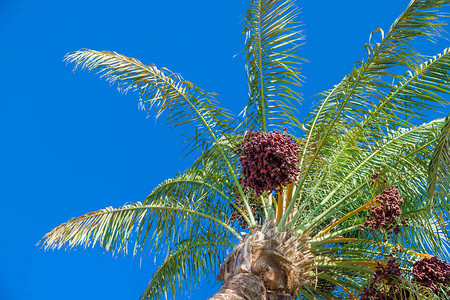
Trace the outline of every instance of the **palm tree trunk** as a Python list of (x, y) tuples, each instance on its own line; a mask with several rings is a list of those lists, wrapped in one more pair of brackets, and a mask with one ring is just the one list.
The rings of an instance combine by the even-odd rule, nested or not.
[(268, 299), (265, 286), (263, 280), (257, 276), (251, 273), (242, 273), (235, 276), (223, 285), (219, 291), (212, 297), (208, 300), (264, 300)]
[(290, 300), (294, 298), (291, 295), (283, 294), (273, 294), (266, 291), (263, 280), (259, 277), (251, 273), (240, 273), (224, 284), (221, 288), (213, 297), (209, 298), (209, 300)]
[(309, 274), (314, 257), (310, 252), (309, 238), (307, 235), (293, 236), (292, 232), (278, 232), (274, 221), (264, 223), (261, 229), (257, 229), (250, 235), (245, 236), (225, 260), (220, 269), (217, 279), (225, 283), (222, 287), (210, 300), (292, 300), (298, 288), (311, 280)]

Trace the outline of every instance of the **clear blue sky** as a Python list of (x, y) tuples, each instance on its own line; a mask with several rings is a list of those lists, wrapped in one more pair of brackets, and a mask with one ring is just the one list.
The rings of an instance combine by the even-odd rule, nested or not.
[[(165, 128), (165, 124), (138, 110), (137, 97), (131, 93), (122, 95), (92, 73), (82, 72), (72, 73), (62, 60), (65, 53), (82, 48), (115, 51), (182, 74), (185, 78), (205, 89), (217, 92), (223, 105), (237, 113), (246, 101), (247, 86), (242, 54), (233, 58), (243, 47), (241, 18), (250, 2), (242, 0), (182, 0), (160, 1), (153, 0), (99, 1), (0, 0), (0, 84), (1, 90), (0, 113), (0, 198), (2, 203), (0, 262), (0, 299), (14, 300), (99, 299), (138, 299), (156, 267), (152, 256), (144, 256), (142, 262), (137, 258), (119, 256), (114, 258), (98, 249), (44, 252), (34, 245), (46, 232), (72, 217), (109, 206), (120, 206), (127, 202), (142, 201), (157, 184), (187, 167), (193, 158), (182, 159), (179, 132)], [(313, 95), (336, 84), (363, 55), (363, 44), (367, 42), (370, 32), (380, 27), (386, 30), (407, 4), (406, 0), (360, 1), (308, 0), (297, 3), (302, 9), (301, 17), (308, 38), (300, 54), (311, 61), (304, 66), (305, 83), (301, 90), (305, 97), (301, 115), (309, 111)], [(203, 299), (213, 294), (218, 285), (203, 283), (197, 290), (181, 295), (176, 299)], [(427, 54), (435, 54), (450, 45), (446, 42), (437, 45), (427, 44), (424, 49)]]

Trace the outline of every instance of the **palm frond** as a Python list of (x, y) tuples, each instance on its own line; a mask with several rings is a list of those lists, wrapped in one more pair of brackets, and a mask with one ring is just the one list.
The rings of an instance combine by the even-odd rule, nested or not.
[(303, 36), (299, 28), (299, 23), (295, 20), (298, 14), (298, 10), (295, 5), (293, 0), (252, 0), (250, 8), (247, 12), (244, 33), (246, 37), (246, 65), (249, 87), (249, 101), (242, 113), (248, 130), (258, 128), (264, 131), (273, 128), (291, 126), (299, 126), (299, 122), (295, 114), (301, 95), (296, 91), (296, 87), (300, 85), (301, 81), (299, 74), (300, 64), (303, 59), (296, 54)]
[[(434, 110), (439, 106), (449, 104), (449, 102), (444, 96), (450, 94), (449, 66), (450, 62), (450, 53), (449, 49), (445, 49), (442, 53), (420, 64), (416, 71), (412, 70), (408, 71), (403, 79), (397, 84), (391, 88), (390, 92), (370, 109), (361, 113), (363, 117), (360, 122), (354, 122), (355, 126), (342, 134), (341, 139), (345, 139), (345, 143), (337, 144), (335, 139), (333, 146), (334, 151), (340, 149), (342, 156), (351, 144), (361, 151), (372, 145), (376, 141), (384, 138), (383, 130), (390, 129), (394, 130), (400, 126), (409, 127), (413, 124), (428, 118), (422, 111), (429, 110)], [(341, 155), (336, 155), (334, 159), (342, 159)]]
[[(346, 208), (346, 212), (351, 211), (366, 203), (372, 197), (368, 177), (369, 179), (372, 172), (382, 165), (387, 168), (392, 167), (393, 174), (398, 174), (399, 160), (403, 162), (405, 158), (409, 154), (404, 153), (405, 149), (410, 149), (418, 144), (429, 141), (429, 139), (433, 139), (435, 130), (444, 124), (444, 119), (439, 119), (428, 123), (408, 129), (402, 129), (395, 132), (389, 132), (383, 143), (381, 143), (357, 156), (354, 156), (344, 164), (340, 164), (338, 169), (333, 167), (336, 173), (334, 179), (329, 177), (327, 182), (327, 186), (322, 189), (325, 196), (319, 198), (320, 200), (312, 205), (313, 211), (308, 212), (309, 218), (315, 216), (311, 224), (308, 219), (304, 219), (304, 226), (302, 230), (305, 230), (314, 224), (318, 225), (318, 221), (324, 221), (324, 218), (331, 213), (336, 214)], [(320, 214), (321, 208), (325, 208)], [(397, 180), (391, 183), (398, 182), (398, 177)], [(364, 193), (362, 195), (358, 194), (360, 192)], [(350, 199), (356, 199), (351, 202)]]
[[(310, 120), (307, 125), (308, 135), (312, 140), (312, 134), (321, 133), (315, 140), (324, 140), (342, 114), (351, 121), (353, 117), (363, 117), (365, 112), (372, 108), (373, 102), (384, 98), (391, 88), (391, 84), (381, 79), (387, 76), (394, 79), (402, 77), (394, 73), (390, 73), (386, 70), (394, 66), (410, 67), (415, 71), (419, 68), (418, 64), (422, 56), (408, 42), (422, 36), (432, 40), (440, 32), (441, 26), (445, 24), (441, 19), (447, 14), (435, 12), (438, 8), (449, 5), (450, 1), (446, 0), (439, 1), (412, 0), (406, 9), (393, 23), (386, 35), (381, 29), (375, 31), (371, 35), (379, 31), (381, 35), (381, 42), (367, 46), (367, 59), (350, 74), (346, 75), (341, 82), (328, 91), (322, 93), (318, 108), (310, 116)], [(317, 126), (326, 128), (321, 131)]]
[(208, 149), (201, 154), (194, 162), (189, 169), (199, 170), (203, 170), (212, 173), (220, 173), (224, 177), (232, 177), (232, 175), (228, 167), (227, 168), (227, 163), (224, 159), (222, 153), (224, 153), (233, 170), (237, 170), (239, 166), (238, 156), (236, 150), (238, 146), (242, 141), (244, 133), (238, 134), (232, 135), (228, 134), (219, 138), (217, 144), (215, 143)]
[[(326, 98), (334, 98), (331, 96), (345, 91), (358, 96), (369, 95), (376, 99), (384, 94), (379, 88), (387, 88), (391, 85), (385, 80), (380, 79), (387, 76), (391, 79), (397, 79), (403, 77), (394, 73), (389, 73), (388, 69), (397, 66), (401, 66), (411, 68), (413, 72), (418, 71), (422, 66), (420, 64), (424, 57), (409, 42), (419, 37), (423, 37), (432, 40), (442, 31), (441, 27), (446, 24), (443, 19), (448, 13), (437, 12), (438, 8), (449, 5), (450, 1), (446, 0), (428, 1), (430, 0), (412, 0), (404, 11), (394, 22), (385, 36), (381, 28), (376, 30), (370, 34), (371, 39), (376, 32), (381, 32), (381, 39), (379, 43), (373, 44), (366, 44), (367, 55), (366, 62), (361, 62), (352, 73), (346, 76), (330, 93), (325, 92)], [(363, 93), (365, 85), (369, 90)]]
[(188, 170), (170, 179), (165, 180), (154, 189), (149, 195), (144, 202), (144, 204), (152, 203), (153, 199), (160, 199), (166, 197), (178, 199), (188, 198), (191, 199), (198, 196), (206, 198), (211, 202), (218, 204), (222, 202), (227, 202), (229, 197), (225, 194), (232, 182), (229, 181), (230, 177), (224, 177), (221, 173), (204, 170), (188, 169)]
[[(359, 65), (338, 84), (328, 91), (322, 93), (317, 109), (307, 118), (305, 127), (307, 135), (302, 157), (312, 148), (314, 155), (307, 161), (302, 159), (301, 164), (305, 171), (298, 182), (298, 186), (293, 199), (297, 199), (306, 181), (308, 174), (315, 162), (320, 152), (326, 147), (328, 142), (337, 139), (348, 130), (350, 124), (354, 124), (371, 113), (371, 109), (380, 101), (386, 97), (392, 88), (392, 84), (382, 80), (386, 77), (395, 79), (401, 77), (394, 73), (390, 73), (387, 69), (395, 66), (414, 67), (422, 56), (407, 42), (420, 36), (425, 36), (431, 40), (445, 23), (441, 20), (445, 13), (436, 13), (436, 9), (450, 4), (449, 0), (435, 1), (412, 0), (406, 9), (393, 24), (386, 35), (381, 29), (381, 41), (374, 46), (369, 46), (367, 52), (367, 60)], [(280, 222), (279, 228), (283, 230), (287, 218), (294, 206), (296, 201), (292, 201)], [(396, 110), (404, 111), (411, 116), (415, 112), (407, 107), (396, 107)], [(448, 78), (446, 68), (442, 75)], [(434, 92), (432, 87), (430, 92)]]
[[(39, 243), (45, 249), (59, 249), (64, 246), (71, 248), (83, 245), (85, 248), (92, 247), (99, 243), (102, 248), (113, 253), (122, 252), (127, 253), (129, 245), (132, 240), (132, 234), (135, 233), (134, 254), (143, 251), (149, 246), (157, 254), (162, 246), (170, 246), (170, 243), (182, 239), (187, 229), (192, 232), (199, 234), (205, 232), (213, 233), (225, 229), (231, 234), (240, 237), (222, 218), (225, 214), (220, 213), (220, 206), (214, 206), (199, 200), (162, 198), (145, 205), (139, 202), (118, 208), (109, 207), (74, 218), (60, 225), (45, 235)], [(171, 237), (170, 241), (165, 239)]]
[(448, 201), (450, 188), (449, 184), (450, 180), (450, 118), (447, 116), (445, 124), (442, 129), (440, 139), (434, 151), (433, 156), (429, 164), (428, 175), (428, 181), (427, 196), (430, 200), (433, 198), (437, 188), (439, 189), (441, 197), (446, 197)]
[(166, 120), (173, 126), (192, 125), (187, 129), (193, 132), (187, 140), (186, 150), (191, 152), (198, 148), (205, 149), (219, 136), (226, 132), (233, 131), (233, 124), (234, 120), (228, 112), (218, 106), (213, 93), (205, 91), (165, 68), (158, 69), (155, 65), (148, 66), (135, 59), (114, 52), (83, 49), (66, 55), (65, 60), (75, 64), (75, 69), (81, 67), (90, 70), (95, 70), (109, 82), (118, 84), (120, 90), (126, 92), (130, 90), (135, 91), (139, 94), (139, 101), (150, 110), (155, 107), (157, 117), (167, 112)]
[[(418, 212), (410, 211), (405, 211), (405, 216), (410, 217), (407, 227), (403, 227), (398, 237), (399, 243), (410, 249), (415, 249), (415, 250), (432, 254), (446, 260), (450, 260), (450, 253), (449, 249), (450, 243), (450, 239), (448, 235), (449, 221), (447, 220), (442, 224), (438, 222), (435, 216), (427, 214), (422, 210), (418, 211), (424, 214), (417, 217)], [(436, 207), (436, 211), (440, 210)]]
[[(230, 176), (225, 176), (218, 172), (222, 171), (228, 171), (226, 167), (222, 165), (223, 170), (219, 168), (208, 168), (205, 164), (203, 169), (199, 169), (191, 168), (173, 178), (166, 180), (157, 186), (144, 201), (144, 205), (151, 203), (165, 197), (176, 199), (202, 199), (202, 202), (215, 207), (220, 206), (220, 210), (211, 210), (210, 213), (219, 213), (223, 214), (221, 218), (226, 219), (230, 217), (231, 213), (229, 208), (234, 206), (234, 213), (240, 214), (246, 222), (250, 222), (247, 215), (240, 207), (236, 205), (235, 200), (231, 198), (231, 195), (237, 193)], [(209, 154), (213, 147), (206, 152)]]
[[(366, 233), (360, 233), (360, 238), (347, 238), (340, 236), (329, 239), (323, 239), (319, 242), (313, 241), (311, 251), (316, 254), (316, 266), (319, 271), (316, 276), (330, 282), (338, 280), (340, 284), (332, 289), (332, 294), (340, 299), (347, 297), (338, 295), (341, 289), (345, 289), (349, 292), (357, 296), (362, 292), (368, 281), (370, 281), (376, 269), (378, 264), (384, 265), (387, 260), (393, 258), (392, 250), (397, 250), (395, 257), (396, 261), (400, 263), (401, 267), (407, 275), (412, 266), (413, 262), (424, 257), (431, 257), (422, 253), (418, 253), (412, 250), (397, 244), (390, 244), (389, 242), (377, 241), (377, 237), (371, 235)], [(408, 289), (411, 295), (415, 295), (416, 297), (423, 296), (424, 291), (417, 288), (416, 284), (410, 276), (405, 276), (398, 285)], [(326, 253), (326, 256), (321, 256), (321, 253)], [(425, 297), (425, 299), (438, 299)]]
[(174, 298), (178, 288), (179, 292), (182, 292), (184, 287), (195, 287), (195, 284), (210, 277), (215, 274), (226, 253), (224, 251), (226, 246), (233, 246), (233, 244), (227, 240), (228, 236), (206, 234), (201, 236), (194, 236), (179, 242), (172, 247), (167, 257), (153, 275), (146, 289), (142, 295), (140, 300), (151, 299), (168, 299), (168, 292), (170, 292)]
[[(449, 6), (449, 0), (441, 1), (412, 0), (406, 9), (395, 21), (385, 36), (381, 29), (374, 31), (371, 35), (378, 31), (381, 33), (381, 41), (375, 45), (367, 44), (367, 61), (357, 68), (349, 75), (329, 93), (325, 93), (327, 99), (333, 99), (334, 94), (338, 95), (343, 92), (350, 92), (349, 99), (350, 107), (346, 108), (346, 114), (351, 113), (352, 107), (358, 115), (358, 106), (366, 111), (368, 110), (363, 108), (367, 105), (370, 110), (373, 100), (377, 101), (382, 99), (390, 89), (390, 85), (387, 80), (397, 79), (403, 77), (394, 73), (390, 73), (386, 70), (396, 66), (408, 67), (414, 72), (421, 74), (421, 70), (424, 66), (420, 64), (422, 56), (416, 49), (411, 46), (410, 41), (422, 36), (432, 40), (441, 31), (441, 27), (446, 24), (441, 20), (447, 13), (437, 13), (436, 9), (443, 6)], [(358, 96), (362, 103), (360, 104), (356, 101), (351, 101), (351, 95)], [(435, 67), (432, 72), (436, 70), (446, 75), (447, 68), (440, 69)], [(429, 89), (433, 92), (433, 86)], [(437, 78), (442, 79), (441, 75)]]
[(188, 124), (193, 125), (189, 129), (194, 132), (187, 140), (189, 153), (199, 148), (204, 151), (213, 144), (217, 145), (221, 155), (227, 166), (243, 199), (244, 204), (249, 215), (249, 224), (256, 224), (247, 200), (243, 192), (235, 172), (221, 146), (219, 139), (227, 133), (233, 133), (235, 122), (228, 112), (217, 106), (212, 93), (204, 91), (189, 82), (184, 80), (181, 76), (166, 69), (159, 69), (154, 66), (146, 66), (139, 61), (114, 52), (90, 50), (86, 49), (75, 52), (66, 56), (67, 62), (75, 62), (75, 69), (80, 66), (89, 70), (96, 70), (110, 82), (116, 82), (124, 91), (133, 90), (138, 91), (140, 101), (150, 108), (155, 107), (158, 116), (165, 112), (169, 115), (165, 118), (175, 127)]

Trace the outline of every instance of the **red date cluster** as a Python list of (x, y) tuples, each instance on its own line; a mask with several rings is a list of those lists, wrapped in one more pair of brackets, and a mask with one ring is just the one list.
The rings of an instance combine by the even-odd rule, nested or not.
[(428, 287), (435, 292), (439, 291), (441, 286), (446, 287), (450, 286), (450, 263), (439, 259), (436, 256), (431, 258), (424, 258), (414, 263), (412, 270), (412, 273), (416, 282), (420, 284)]
[(245, 187), (252, 189), (257, 197), (265, 191), (275, 191), (278, 186), (284, 186), (295, 180), (300, 170), (298, 166), (299, 158), (299, 146), (286, 134), (282, 134), (275, 131), (267, 133), (265, 132), (254, 131), (249, 133), (244, 137), (244, 141), (241, 145), (239, 151), (239, 159), (241, 166), (242, 182)]
[[(363, 232), (365, 227), (367, 227), (372, 230), (379, 230), (382, 234), (386, 232), (389, 239), (392, 233), (397, 234), (401, 231), (397, 221), (401, 214), (401, 206), (403, 203), (403, 197), (399, 193), (396, 186), (392, 186), (392, 187), (383, 191), (376, 199), (376, 204), (372, 205), (368, 213), (367, 218), (363, 225), (360, 225)], [(401, 220), (402, 224), (406, 226), (406, 220)]]
[(399, 283), (403, 280), (404, 277), (400, 269), (400, 265), (393, 257), (387, 261), (386, 266), (381, 265), (383, 264), (378, 263), (371, 282), (368, 285), (360, 296), (362, 300), (370, 300), (393, 299), (404, 299), (400, 296), (407, 296), (407, 291), (397, 285)]
[[(390, 254), (391, 257), (384, 266), (378, 262), (372, 279), (360, 296), (360, 300), (402, 299), (409, 299), (410, 293), (407, 289), (401, 286), (404, 279), (400, 266), (393, 256), (396, 251)], [(434, 292), (439, 295), (441, 288), (446, 288), (450, 287), (450, 263), (439, 259), (435, 256), (430, 258), (424, 258), (414, 263), (412, 269), (412, 274), (416, 283), (429, 288)]]

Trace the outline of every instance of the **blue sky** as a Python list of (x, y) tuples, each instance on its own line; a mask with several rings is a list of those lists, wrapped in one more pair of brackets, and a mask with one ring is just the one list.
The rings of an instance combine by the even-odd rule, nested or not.
[[(166, 125), (138, 110), (137, 96), (131, 93), (123, 95), (92, 73), (71, 71), (71, 67), (62, 62), (65, 53), (83, 48), (115, 51), (182, 74), (186, 79), (205, 89), (218, 93), (222, 105), (238, 113), (246, 101), (247, 87), (243, 54), (233, 57), (243, 49), (241, 18), (250, 1), (185, 0), (65, 1), (0, 0), (1, 99), (0, 104), (0, 195), (3, 213), (0, 222), (2, 233), (0, 252), (0, 299), (16, 300), (29, 299), (138, 299), (156, 267), (153, 257), (146, 255), (142, 259), (120, 256), (114, 258), (98, 249), (45, 252), (34, 245), (49, 230), (72, 217), (109, 206), (117, 207), (127, 202), (142, 201), (157, 184), (187, 167), (192, 159), (181, 156), (180, 131), (168, 129)], [(311, 61), (304, 66), (305, 83), (301, 90), (305, 99), (301, 111), (302, 117), (310, 110), (313, 95), (332, 86), (351, 70), (354, 62), (361, 59), (371, 31), (381, 27), (386, 31), (391, 23), (410, 2), (402, 0), (355, 1), (314, 0), (298, 2), (303, 11), (300, 16), (307, 37), (301, 55)], [(203, 283), (198, 290), (180, 295), (176, 299), (205, 299), (220, 287), (212, 283)], [(448, 46), (448, 42), (424, 45), (425, 54), (435, 54)]]

